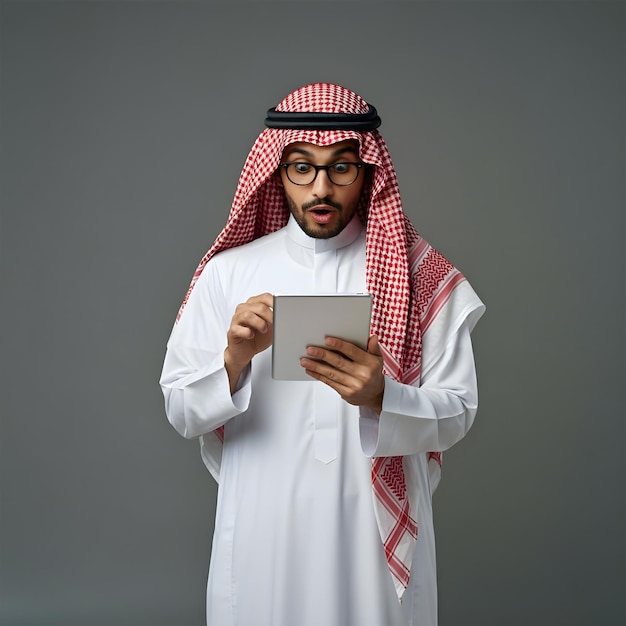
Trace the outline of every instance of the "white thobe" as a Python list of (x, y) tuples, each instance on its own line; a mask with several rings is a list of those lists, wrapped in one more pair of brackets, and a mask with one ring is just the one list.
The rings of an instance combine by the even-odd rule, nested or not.
[[(169, 340), (161, 381), (169, 421), (182, 436), (201, 440), (205, 462), (219, 483), (207, 596), (207, 625), (216, 626), (434, 626), (437, 622), (436, 572), (431, 497), (437, 479), (429, 472), (427, 452), (445, 450), (467, 434), (477, 409), (476, 377), (469, 333), (481, 311), (479, 299), (452, 320), (443, 350), (428, 361), (428, 338), (424, 337), (423, 370), (419, 389), (386, 378), (382, 414), (378, 415), (343, 402), (336, 392), (319, 381), (301, 382), (274, 381), (271, 377), (271, 348), (257, 355), (241, 377), (232, 398), (223, 360), (227, 330), (236, 305), (259, 293), (365, 292), (365, 231), (356, 218), (336, 237), (325, 240), (308, 238), (293, 220), (282, 230), (215, 256), (205, 267)], [(400, 604), (395, 592), (375, 518), (371, 480), (371, 456), (409, 455), (408, 487), (417, 505), (418, 539), (408, 587)], [(207, 433), (225, 425), (224, 448), (216, 453), (215, 436)]]

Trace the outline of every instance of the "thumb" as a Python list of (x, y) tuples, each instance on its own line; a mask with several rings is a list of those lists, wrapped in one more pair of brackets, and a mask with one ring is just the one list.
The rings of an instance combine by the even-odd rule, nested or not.
[(380, 349), (378, 338), (376, 335), (371, 335), (368, 341), (367, 348), (368, 353), (373, 354), (377, 356), (382, 356)]

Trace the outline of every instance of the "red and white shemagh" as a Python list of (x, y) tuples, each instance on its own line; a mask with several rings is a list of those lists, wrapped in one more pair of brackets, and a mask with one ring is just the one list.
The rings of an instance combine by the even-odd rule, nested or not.
[[(373, 166), (370, 194), (365, 193), (358, 213), (366, 225), (366, 285), (373, 298), (371, 333), (378, 336), (384, 363), (384, 373), (402, 383), (419, 385), (423, 333), (449, 298), (452, 291), (465, 278), (418, 234), (403, 212), (396, 175), (386, 144), (378, 131), (265, 129), (258, 137), (244, 165), (226, 225), (200, 263), (178, 314), (179, 318), (194, 286), (210, 258), (220, 251), (242, 245), (285, 226), (290, 215), (284, 192), (274, 175), (287, 145), (298, 141), (324, 146), (351, 139), (359, 141), (361, 161)], [(408, 495), (402, 456), (372, 458), (372, 482), (376, 517), (389, 566), (399, 598), (408, 584), (417, 535), (416, 508)], [(276, 107), (277, 112), (366, 113), (369, 106), (360, 96), (341, 86), (325, 83), (316, 83), (301, 88), (290, 94)], [(430, 452), (429, 458), (441, 464), (441, 453)], [(216, 433), (223, 442), (223, 427)]]

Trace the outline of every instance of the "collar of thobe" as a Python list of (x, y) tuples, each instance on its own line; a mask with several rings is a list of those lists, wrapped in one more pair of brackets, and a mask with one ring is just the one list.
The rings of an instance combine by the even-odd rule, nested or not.
[(336, 236), (331, 238), (325, 239), (314, 238), (307, 235), (300, 227), (291, 214), (286, 228), (288, 236), (296, 243), (304, 247), (312, 249), (316, 253), (320, 253), (345, 247), (354, 242), (363, 230), (363, 226), (356, 213), (352, 219), (340, 233)]

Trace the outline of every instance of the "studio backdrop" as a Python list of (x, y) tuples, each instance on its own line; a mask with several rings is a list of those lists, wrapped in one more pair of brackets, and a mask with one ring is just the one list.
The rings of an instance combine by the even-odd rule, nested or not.
[(625, 4), (616, 2), (380, 2), (1, 2), (0, 9), (1, 306), (2, 316), (0, 447), (0, 623), (12, 626), (197, 626), (201, 624), (217, 488), (201, 461), (197, 442), (182, 440), (167, 423), (158, 381), (169, 331), (196, 264), (224, 224), (244, 158), (262, 126), (266, 110), (300, 85), (319, 80), (343, 84), (376, 105), (397, 171), (405, 210), (421, 233), (464, 272), (488, 307), (474, 334), (481, 403), (475, 426), (464, 441), (444, 455), (443, 479), (434, 499), (438, 548), (441, 626), (615, 626), (625, 623), (624, 604), (624, 146)]

